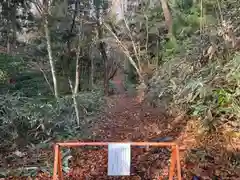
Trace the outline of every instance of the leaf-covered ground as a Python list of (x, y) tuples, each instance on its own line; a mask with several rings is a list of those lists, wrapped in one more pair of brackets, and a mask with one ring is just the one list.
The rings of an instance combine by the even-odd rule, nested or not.
[[(199, 130), (200, 128), (196, 120), (188, 119), (185, 115), (180, 115), (176, 117), (170, 117), (160, 109), (151, 107), (145, 104), (139, 104), (132, 98), (125, 95), (118, 95), (108, 99), (108, 106), (105, 113), (100, 117), (90, 127), (94, 138), (84, 139), (90, 141), (150, 141), (156, 138), (164, 138), (175, 141), (180, 144), (180, 152), (181, 158), (183, 179), (189, 180), (194, 176), (198, 176), (202, 179), (224, 179), (235, 180), (240, 179), (240, 153), (239, 155), (240, 143), (239, 138), (229, 138), (220, 130), (211, 135), (200, 135)], [(145, 180), (150, 179), (156, 179), (159, 175), (164, 178), (167, 177), (169, 161), (169, 149), (159, 149), (134, 147), (132, 150), (132, 168), (131, 170), (132, 176), (128, 177), (117, 178), (107, 177), (107, 148), (95, 149), (84, 149), (76, 148), (72, 149), (72, 153), (73, 157), (70, 162), (71, 166), (70, 172), (66, 174), (65, 179), (115, 179), (141, 179)], [(37, 179), (52, 179), (45, 173), (40, 173)], [(45, 158), (48, 158), (48, 163), (52, 162), (52, 153), (46, 152)], [(34, 152), (32, 152), (33, 155), (29, 154), (27, 159), (32, 159), (28, 157), (35, 157)]]

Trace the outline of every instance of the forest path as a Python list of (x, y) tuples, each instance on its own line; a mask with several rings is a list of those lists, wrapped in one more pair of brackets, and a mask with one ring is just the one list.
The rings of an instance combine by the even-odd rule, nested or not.
[[(167, 138), (180, 144), (181, 154), (182, 156), (186, 147), (184, 144), (189, 143), (185, 137), (185, 127), (187, 122), (182, 115), (176, 118), (172, 118), (168, 117), (166, 112), (158, 108), (154, 108), (143, 103), (137, 103), (136, 99), (125, 94), (120, 95), (114, 95), (107, 99), (107, 106), (105, 112), (91, 129), (92, 133), (97, 137), (94, 141), (114, 142), (135, 141), (150, 141), (155, 138)], [(168, 169), (169, 150), (165, 149), (145, 150), (147, 149), (132, 147), (132, 157), (131, 170), (132, 176), (128, 177), (107, 177), (107, 149), (93, 150), (80, 150), (76, 151), (73, 160), (74, 167), (72, 172), (69, 174), (72, 180), (74, 175), (76, 179), (100, 179), (155, 179), (160, 174), (167, 177)]]

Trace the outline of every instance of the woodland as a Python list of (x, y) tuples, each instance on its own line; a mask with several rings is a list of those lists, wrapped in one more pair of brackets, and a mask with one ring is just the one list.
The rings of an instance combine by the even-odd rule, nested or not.
[[(240, 180), (240, 27), (240, 1), (236, 0), (0, 0), (0, 179), (51, 179), (53, 167), (53, 143), (61, 141), (155, 141), (174, 141), (179, 143), (183, 179), (206, 180)], [(63, 152), (63, 171), (66, 179), (114, 179), (107, 176), (107, 148), (65, 148)], [(169, 161), (169, 149), (160, 150), (133, 148), (132, 176), (124, 179), (154, 179), (158, 176), (167, 177)]]

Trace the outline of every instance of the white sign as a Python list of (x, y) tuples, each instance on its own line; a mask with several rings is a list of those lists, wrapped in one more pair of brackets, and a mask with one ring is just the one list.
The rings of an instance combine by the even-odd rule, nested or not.
[(114, 143), (110, 143), (108, 146), (108, 176), (129, 176), (130, 174), (131, 155), (131, 146), (130, 144)]

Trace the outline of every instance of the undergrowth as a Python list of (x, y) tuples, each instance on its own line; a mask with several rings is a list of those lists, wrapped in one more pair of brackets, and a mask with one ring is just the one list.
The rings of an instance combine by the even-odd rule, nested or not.
[(1, 91), (0, 100), (0, 129), (1, 148), (6, 150), (24, 148), (41, 144), (46, 144), (46, 142), (51, 142), (51, 140), (56, 140), (76, 138), (90, 135), (87, 131), (88, 124), (91, 123), (98, 114), (102, 110), (104, 101), (103, 98), (103, 92), (99, 89), (94, 89), (91, 91), (83, 91), (77, 94), (77, 99), (79, 106), (81, 124), (80, 128), (76, 126), (76, 117), (72, 100), (72, 96), (67, 94), (61, 97), (57, 100), (52, 97), (49, 87), (41, 72), (28, 66), (30, 62), (24, 58), (11, 56), (2, 54), (0, 57), (1, 70), (0, 68), (0, 87)]
[[(79, 109), (81, 113), (81, 117), (82, 127), (76, 127), (76, 118), (71, 96), (66, 96), (61, 98), (57, 101), (54, 99), (48, 99), (43, 97), (33, 98), (25, 97), (21, 95), (21, 92), (0, 96), (0, 110), (1, 116), (0, 120), (1, 138), (1, 144), (2, 148), (9, 145), (10, 141), (13, 149), (16, 145), (21, 147), (32, 144), (34, 145), (52, 140), (59, 140), (75, 138), (83, 136), (88, 137), (86, 136), (91, 135), (87, 133), (87, 125), (97, 116), (97, 112), (100, 112), (103, 102), (103, 98), (101, 91), (97, 91), (93, 92), (79, 93), (77, 99), (80, 105)], [(25, 143), (18, 144), (18, 139), (25, 139)]]

